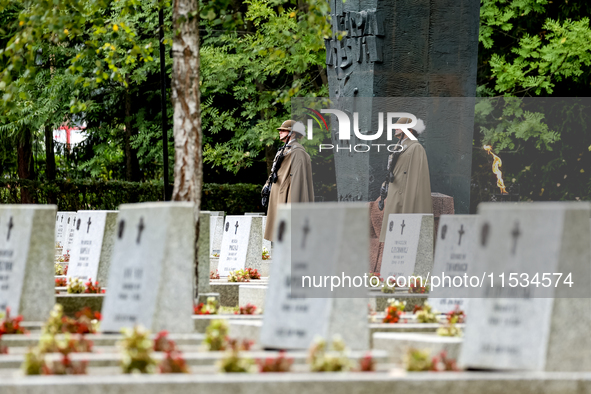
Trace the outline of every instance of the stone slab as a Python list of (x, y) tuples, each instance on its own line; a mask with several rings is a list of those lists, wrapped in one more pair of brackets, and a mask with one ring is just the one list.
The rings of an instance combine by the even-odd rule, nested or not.
[(198, 269), (197, 290), (196, 294), (203, 293), (210, 293), (211, 289), (209, 284), (210, 270), (210, 237), (212, 224), (214, 223), (214, 218), (209, 211), (201, 211), (199, 215), (199, 227), (198, 250)]
[(219, 258), (214, 257), (210, 257), (210, 272), (216, 272), (217, 269), (218, 271), (219, 259)]
[(353, 394), (370, 392), (374, 394), (400, 394), (430, 392), (442, 394), (474, 393), (485, 394), (497, 394), (501, 392), (508, 394), (577, 394), (588, 393), (591, 386), (591, 373), (494, 373), (472, 372), (448, 373), (407, 373), (400, 370), (394, 370), (389, 372), (377, 373), (305, 373), (253, 374), (218, 374), (212, 373), (191, 375), (181, 374), (159, 374), (139, 376), (135, 375), (100, 376), (47, 376), (33, 377), (13, 376), (4, 378), (0, 386), (0, 393), (55, 394), (78, 394), (92, 386), (93, 393), (112, 392), (124, 392), (128, 394), (161, 394), (165, 392), (173, 392), (177, 394), (193, 394), (197, 392), (212, 394), (225, 394), (239, 390), (243, 394), (271, 393), (292, 394), (309, 393), (313, 394), (328, 393)]
[[(32, 334), (9, 334), (3, 335), (2, 340), (3, 345), (9, 347), (9, 349), (15, 347), (28, 347), (37, 345), (42, 335), (30, 333)], [(123, 339), (123, 335), (116, 333), (111, 333), (107, 334), (103, 333), (98, 333), (96, 334), (86, 334), (85, 338), (93, 342), (93, 345), (98, 346), (114, 346)], [(179, 345), (197, 345), (201, 344), (204, 338), (204, 334), (192, 333), (169, 333), (168, 338), (174, 341)], [(57, 339), (63, 339), (65, 335), (61, 334), (57, 334)], [(151, 338), (155, 337), (157, 333), (152, 333)]]
[(272, 259), (267, 259), (269, 260), (262, 260), (261, 263), (261, 268), (259, 271), (261, 277), (269, 277), (271, 269), (272, 261)]
[(64, 310), (64, 314), (71, 317), (75, 317), (75, 313), (88, 306), (91, 310), (100, 312), (102, 310), (105, 294), (73, 294), (61, 293), (55, 295), (55, 303), (63, 305)]
[(433, 209), (434, 221), (434, 244), (436, 247), (436, 242), (438, 230), (439, 229), (440, 217), (444, 215), (453, 215), (455, 212), (454, 205), (454, 201), (453, 197), (440, 193), (431, 193)]
[[(124, 357), (119, 353), (74, 353), (69, 356), (72, 361), (86, 361), (89, 367), (118, 367)], [(213, 366), (227, 355), (225, 352), (191, 352), (183, 351), (183, 358), (188, 366)], [(20, 354), (18, 355), (8, 355), (0, 356), (0, 369), (12, 368), (16, 369), (20, 367), (24, 359), (24, 355)], [(239, 357), (247, 359), (270, 359), (280, 357), (279, 351), (248, 351), (239, 353)], [(289, 356), (293, 361), (295, 365), (302, 365), (306, 363), (308, 356), (307, 352), (290, 352)], [(377, 363), (386, 361), (387, 356), (385, 351), (372, 351), (371, 355)], [(151, 357), (158, 362), (166, 357), (164, 352), (154, 352)], [(351, 359), (357, 361), (366, 355), (361, 352), (355, 352), (350, 355)], [(54, 354), (46, 356), (49, 358), (58, 358), (61, 356)]]
[(20, 314), (26, 320), (46, 320), (55, 302), (54, 285), (55, 221), (57, 207), (53, 205), (34, 205), (0, 205), (0, 312), (9, 307), (13, 316)]
[(195, 303), (197, 305), (201, 303), (206, 304), (208, 299), (212, 297), (216, 300), (216, 301), (219, 306), (220, 298), (220, 294), (218, 293), (202, 293), (198, 295), (196, 300)]
[(415, 306), (422, 306), (428, 298), (428, 294), (419, 294), (401, 293), (389, 294), (379, 293), (370, 298), (370, 304), (373, 309), (377, 311), (384, 311), (388, 304), (388, 299), (394, 298), (395, 299), (406, 302), (406, 310), (412, 311)]
[(409, 348), (424, 350), (429, 350), (432, 356), (438, 355), (441, 351), (445, 351), (450, 358), (457, 360), (459, 356), (462, 344), (462, 338), (438, 336), (434, 334), (417, 333), (381, 332), (377, 332), (373, 334), (373, 347), (376, 349), (384, 350), (388, 353), (390, 361), (396, 364), (402, 364), (406, 353)]
[[(211, 286), (212, 292), (219, 293), (220, 297), (220, 306), (233, 307), (239, 306), (239, 287), (246, 284), (242, 282), (228, 282), (224, 280), (214, 281), (211, 282)], [(257, 284), (252, 282), (247, 282), (254, 285)], [(261, 284), (266, 282), (261, 281)]]
[[(259, 268), (257, 268), (259, 273), (260, 273), (261, 277), (268, 277), (270, 274), (271, 269), (272, 259), (268, 259), (270, 260), (261, 260)], [(210, 258), (210, 272), (214, 272), (218, 270), (219, 258), (211, 257)]]
[(259, 320), (228, 320), (228, 328), (229, 326), (228, 336), (235, 339), (242, 340), (253, 340), (253, 345), (252, 349), (255, 349), (259, 350), (265, 348), (265, 346), (261, 344), (260, 340), (262, 327), (263, 327), (263, 321)]
[(115, 243), (112, 258), (109, 290), (106, 295), (102, 310), (101, 330), (117, 332), (124, 327), (131, 327), (140, 324), (152, 331), (166, 330), (170, 332), (191, 332), (193, 328), (191, 317), (193, 312), (193, 292), (195, 255), (195, 220), (193, 204), (185, 202), (159, 202), (154, 203), (124, 204), (120, 206)]
[(213, 320), (252, 321), (262, 321), (262, 315), (247, 315), (225, 314), (218, 314), (216, 315), (193, 315), (192, 317), (194, 324), (195, 328), (195, 332), (200, 333), (205, 333), (206, 329)]
[(213, 223), (211, 224), (210, 231), (210, 254), (213, 256), (215, 253), (219, 256), (221, 249), (221, 245), (223, 234), (223, 230), (225, 221), (223, 211), (221, 215), (213, 215), (211, 219)]
[(249, 304), (256, 306), (256, 311), (259, 312), (263, 310), (265, 302), (265, 298), (267, 291), (268, 286), (258, 285), (240, 285), (239, 288), (239, 306), (241, 307), (245, 306)]

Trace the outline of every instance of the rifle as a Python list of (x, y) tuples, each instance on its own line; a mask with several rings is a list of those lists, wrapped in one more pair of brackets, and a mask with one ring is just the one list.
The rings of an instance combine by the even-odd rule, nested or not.
[[(278, 154), (273, 164), (272, 169), (267, 182), (264, 187), (261, 193), (262, 200), (261, 201), (263, 207), (267, 207), (269, 202), (272, 185), (277, 182), (278, 178), (278, 174), (277, 173), (281, 166), (282, 162), (285, 157), (284, 152), (289, 142), (285, 142), (285, 144), (279, 149)], [(291, 131), (287, 139), (291, 136)]]
[(384, 200), (387, 198), (389, 186), (389, 183), (392, 183), (394, 180), (394, 176), (393, 172), (399, 157), (403, 150), (399, 151), (394, 151), (389, 157), (387, 167), (387, 172), (385, 181), (382, 185), (380, 191), (380, 200), (378, 203), (378, 207), (381, 212), (384, 208)]

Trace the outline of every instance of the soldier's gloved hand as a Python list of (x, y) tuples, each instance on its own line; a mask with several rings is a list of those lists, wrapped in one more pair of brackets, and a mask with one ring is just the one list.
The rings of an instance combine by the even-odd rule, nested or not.
[(381, 212), (384, 208), (384, 201), (387, 197), (388, 191), (388, 185), (390, 185), (386, 182), (384, 182), (381, 187), (380, 192), (380, 200), (378, 203), (378, 207)]

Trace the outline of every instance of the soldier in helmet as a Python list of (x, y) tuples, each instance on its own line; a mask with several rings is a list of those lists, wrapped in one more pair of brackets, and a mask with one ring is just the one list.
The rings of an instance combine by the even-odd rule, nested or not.
[(303, 123), (287, 119), (278, 129), (280, 138), (284, 143), (275, 156), (271, 173), (262, 191), (263, 201), (264, 206), (268, 205), (267, 219), (264, 237), (266, 240), (273, 241), (273, 235), (274, 223), (278, 204), (286, 203), (313, 202), (314, 196), (310, 156), (306, 152), (303, 146), (297, 141), (305, 135), (305, 128)]

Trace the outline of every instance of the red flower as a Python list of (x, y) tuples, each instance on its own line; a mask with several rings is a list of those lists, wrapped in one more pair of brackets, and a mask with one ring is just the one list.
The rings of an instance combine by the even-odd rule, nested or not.
[(383, 320), (383, 323), (398, 323), (398, 322), (400, 318), (400, 312), (396, 306), (389, 306), (386, 311), (386, 315)]

